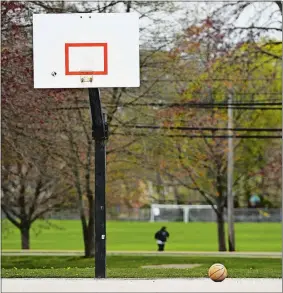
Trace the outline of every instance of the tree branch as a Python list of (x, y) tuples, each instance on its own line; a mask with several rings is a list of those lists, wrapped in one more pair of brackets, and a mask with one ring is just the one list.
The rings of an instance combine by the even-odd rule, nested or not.
[(206, 200), (211, 206), (217, 215), (218, 214), (218, 210), (213, 206), (215, 205), (211, 199), (209, 198), (208, 193), (207, 193), (202, 189), (201, 189), (192, 175), (190, 170), (185, 166), (183, 160), (181, 156), (181, 151), (179, 147), (178, 148), (178, 154), (179, 160), (182, 166), (187, 172), (190, 178), (197, 189), (200, 193)]
[(8, 210), (9, 209), (6, 209), (5, 205), (1, 204), (1, 208), (7, 217), (9, 221), (15, 225), (16, 227), (20, 229), (20, 225), (21, 227), (20, 223), (15, 220), (12, 216)]
[(282, 6), (282, 1), (275, 1), (275, 2), (279, 8), (279, 9), (281, 13), (281, 16), (283, 11)]
[(273, 27), (267, 27), (253, 26), (254, 25), (247, 27), (236, 27), (226, 29), (228, 30), (249, 30), (253, 29), (264, 30), (273, 30), (280, 31), (281, 33), (282, 29), (281, 28)]

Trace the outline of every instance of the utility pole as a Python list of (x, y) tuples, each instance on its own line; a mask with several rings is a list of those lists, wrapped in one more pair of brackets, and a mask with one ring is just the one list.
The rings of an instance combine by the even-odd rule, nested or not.
[(228, 155), (227, 178), (227, 201), (228, 223), (228, 235), (229, 251), (235, 251), (235, 243), (234, 220), (234, 206), (233, 187), (234, 157), (233, 134), (232, 127), (233, 129), (233, 112), (232, 105), (231, 105), (233, 101), (233, 95), (229, 90), (228, 101)]

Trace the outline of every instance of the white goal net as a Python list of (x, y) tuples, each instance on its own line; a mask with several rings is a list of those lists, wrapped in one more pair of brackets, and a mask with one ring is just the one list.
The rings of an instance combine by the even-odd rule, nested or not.
[(151, 207), (151, 213), (150, 222), (171, 222), (175, 221), (192, 222), (208, 222), (216, 220), (216, 216), (212, 206), (208, 205), (186, 205), (152, 204)]
[[(150, 221), (153, 222), (214, 222), (216, 221), (216, 214), (211, 205), (192, 205), (158, 204), (152, 204), (150, 211)], [(281, 222), (282, 216), (282, 209), (278, 208), (234, 208), (234, 216), (235, 222)], [(224, 220), (227, 221), (227, 211), (225, 208), (224, 213)]]

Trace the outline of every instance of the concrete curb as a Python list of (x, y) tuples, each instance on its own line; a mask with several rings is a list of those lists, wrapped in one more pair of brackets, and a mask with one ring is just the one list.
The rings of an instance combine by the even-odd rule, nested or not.
[(4, 279), (2, 281), (2, 292), (33, 292), (37, 293), (44, 292), (124, 292), (206, 292), (282, 292), (282, 279), (227, 279), (220, 283), (214, 283), (209, 278), (189, 279), (191, 278), (183, 279), (156, 279), (152, 280), (148, 279), (64, 279), (66, 278), (58, 279), (51, 278), (49, 279)]
[[(282, 252), (220, 252), (198, 251), (167, 251), (163, 252), (149, 251), (108, 251), (107, 255), (133, 255), (156, 256), (193, 256), (228, 257), (233, 257), (256, 258), (282, 258)], [(1, 253), (4, 256), (39, 256), (79, 256), (84, 255), (84, 252), (79, 250), (70, 250), (66, 251), (62, 250), (31, 250), (27, 251), (19, 250), (2, 250)]]

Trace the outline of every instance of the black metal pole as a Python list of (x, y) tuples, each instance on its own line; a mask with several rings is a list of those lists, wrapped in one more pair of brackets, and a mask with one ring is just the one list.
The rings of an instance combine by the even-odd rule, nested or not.
[(107, 130), (107, 126), (106, 119), (103, 115), (101, 105), (99, 89), (95, 88), (89, 88), (89, 98), (91, 111), (92, 123), (92, 135), (95, 141), (95, 278), (106, 278), (106, 220), (105, 197), (106, 173), (106, 150)]
[(105, 203), (105, 165), (106, 161), (105, 152), (105, 141), (100, 140), (96, 140), (95, 143), (95, 278), (106, 278), (106, 226)]

